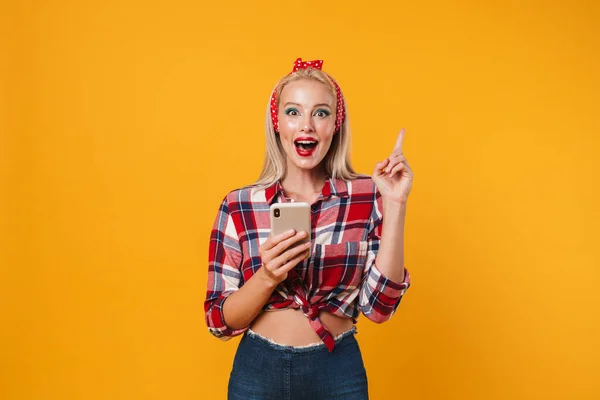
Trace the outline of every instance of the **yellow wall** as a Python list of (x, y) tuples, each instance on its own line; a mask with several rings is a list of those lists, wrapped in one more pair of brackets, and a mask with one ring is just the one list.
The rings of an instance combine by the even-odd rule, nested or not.
[(600, 150), (600, 6), (594, 1), (420, 2), (349, 2), (273, 1), (252, 7), (248, 1), (18, 1), (3, 5), (2, 81), (1, 192), (3, 248), (0, 285), (0, 399), (223, 399), (238, 338), (224, 344), (208, 334), (203, 317), (209, 231), (219, 203), (226, 192), (254, 181), (262, 165), (264, 111), (275, 80), (289, 71), (296, 57), (325, 59), (324, 68), (337, 78), (346, 94), (353, 131), (353, 161), (358, 170), (367, 174), (391, 149), (399, 129), (406, 126), (405, 152), (416, 174), (406, 229), (406, 261), (414, 282), (395, 318), (378, 326), (363, 317), (358, 324), (373, 399), (600, 399), (600, 325), (598, 227), (600, 222), (597, 154)]

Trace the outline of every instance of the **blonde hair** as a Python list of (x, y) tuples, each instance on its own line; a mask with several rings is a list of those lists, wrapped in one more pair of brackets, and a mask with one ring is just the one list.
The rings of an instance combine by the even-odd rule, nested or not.
[[(267, 105), (265, 126), (266, 140), (266, 152), (263, 167), (260, 175), (254, 186), (265, 188), (286, 176), (286, 155), (281, 142), (280, 136), (276, 133), (271, 118), (270, 97)], [(354, 170), (351, 165), (349, 153), (350, 147), (350, 132), (347, 109), (344, 102), (345, 119), (339, 130), (334, 136), (327, 154), (323, 160), (327, 175), (335, 179), (351, 180), (360, 176)], [(317, 68), (309, 68), (299, 70), (280, 79), (274, 90), (276, 95), (278, 108), (281, 92), (288, 83), (300, 80), (312, 80), (325, 84), (338, 104), (335, 87), (327, 74)]]

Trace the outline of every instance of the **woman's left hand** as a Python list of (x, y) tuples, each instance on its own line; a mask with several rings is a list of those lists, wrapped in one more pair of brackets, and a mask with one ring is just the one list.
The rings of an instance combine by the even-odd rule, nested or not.
[(412, 187), (412, 182), (414, 175), (405, 158), (402, 152), (402, 145), (404, 138), (405, 131), (403, 127), (400, 131), (394, 148), (390, 156), (386, 159), (376, 164), (372, 178), (382, 196), (384, 201), (399, 204), (405, 204)]

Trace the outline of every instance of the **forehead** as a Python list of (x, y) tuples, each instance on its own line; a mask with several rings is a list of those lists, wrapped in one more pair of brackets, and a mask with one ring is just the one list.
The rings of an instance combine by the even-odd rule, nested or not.
[(328, 86), (320, 82), (313, 80), (302, 79), (288, 83), (283, 89), (280, 96), (280, 104), (284, 104), (288, 102), (293, 102), (308, 106), (315, 104), (326, 103), (333, 107), (335, 99)]

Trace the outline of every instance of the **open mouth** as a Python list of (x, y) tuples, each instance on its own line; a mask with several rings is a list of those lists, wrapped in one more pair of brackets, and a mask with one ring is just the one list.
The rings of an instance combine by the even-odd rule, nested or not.
[(298, 150), (307, 151), (311, 151), (315, 149), (318, 143), (317, 141), (311, 140), (296, 140), (294, 143), (296, 147)]
[(313, 155), (318, 145), (318, 141), (308, 138), (301, 138), (294, 141), (295, 148), (298, 155), (302, 157), (309, 157)]

